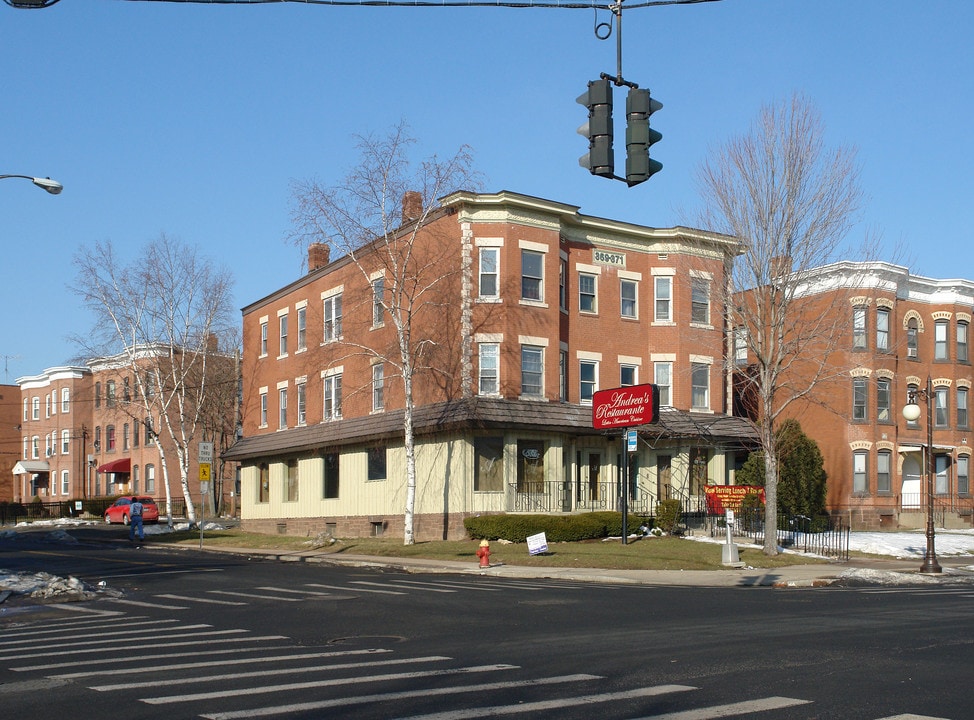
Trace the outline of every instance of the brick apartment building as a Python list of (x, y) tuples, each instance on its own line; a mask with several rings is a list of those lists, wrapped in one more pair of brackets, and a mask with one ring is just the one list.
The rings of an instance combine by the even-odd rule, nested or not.
[(826, 376), (834, 379), (820, 383), (812, 400), (793, 404), (787, 414), (799, 420), (805, 433), (816, 440), (824, 456), (827, 479), (827, 505), (830, 512), (850, 519), (853, 528), (921, 527), (925, 522), (926, 400), (917, 399), (922, 411), (919, 420), (909, 424), (901, 413), (912, 392), (925, 390), (929, 376), (932, 386), (935, 481), (935, 522), (942, 526), (970, 525), (972, 518), (970, 472), (972, 439), (969, 406), (972, 377), (968, 336), (974, 305), (974, 281), (914, 276), (904, 267), (882, 262), (858, 263), (844, 262), (820, 267), (806, 274), (804, 288), (795, 301), (841, 314), (843, 325), (840, 343), (828, 356)]
[(17, 385), (1, 384), (0, 389), (0, 502), (12, 500), (14, 479), (13, 469), (21, 457), (21, 398), (20, 389)]
[[(90, 359), (85, 365), (50, 368), (37, 375), (18, 378), (20, 404), (23, 414), (20, 423), (20, 459), (12, 470), (14, 481), (10, 500), (28, 502), (35, 498), (48, 502), (104, 498), (127, 494), (154, 496), (164, 513), (166, 496), (161, 464), (160, 443), (169, 469), (171, 496), (177, 503), (176, 510), (183, 508), (177, 455), (173, 443), (164, 432), (156, 436), (149, 428), (160, 428), (159, 418), (145, 412), (144, 405), (137, 396), (137, 384), (126, 355)], [(199, 466), (196, 456), (197, 445), (190, 447), (190, 489), (197, 504), (199, 500)], [(228, 480), (220, 485), (226, 502), (233, 488), (235, 467), (219, 465), (218, 469)]]
[(488, 512), (566, 512), (617, 509), (620, 495), (621, 437), (592, 430), (592, 396), (599, 389), (648, 383), (660, 386), (662, 422), (640, 428), (639, 449), (631, 463), (630, 506), (637, 512), (653, 512), (656, 501), (671, 496), (703, 504), (704, 484), (728, 484), (754, 439), (748, 424), (729, 415), (730, 378), (725, 369), (725, 313), (716, 298), (723, 297), (725, 270), (742, 248), (733, 238), (689, 228), (660, 229), (582, 215), (577, 207), (514, 193), (478, 194), (459, 191), (444, 198), (421, 227), (411, 222), (416, 198), (406, 194), (400, 238), (418, 230), (410, 247), (412, 273), (397, 272), (379, 241), (350, 256), (331, 259), (325, 244), (309, 248), (309, 274), (243, 308), (243, 437), (224, 456), (241, 463), (241, 520), (246, 529), (304, 534), (327, 531), (342, 537), (402, 533), (405, 503), (404, 392), (389, 305), (399, 294), (423, 290), (423, 302), (412, 308), (411, 338), (424, 346), (414, 381), (417, 478), (415, 529), (417, 540), (463, 537), (463, 517)]

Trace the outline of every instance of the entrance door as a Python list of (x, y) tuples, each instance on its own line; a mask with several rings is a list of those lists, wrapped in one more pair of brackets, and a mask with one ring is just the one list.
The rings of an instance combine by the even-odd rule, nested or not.
[(670, 498), (672, 456), (668, 455), (657, 455), (657, 502)]
[(605, 493), (601, 482), (602, 452), (581, 450), (578, 454), (579, 462), (579, 480), (577, 490), (577, 501), (580, 508), (594, 509), (603, 506)]

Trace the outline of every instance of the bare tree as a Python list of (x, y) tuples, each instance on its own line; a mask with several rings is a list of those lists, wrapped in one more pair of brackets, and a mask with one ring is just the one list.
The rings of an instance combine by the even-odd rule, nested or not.
[(189, 471), (192, 445), (206, 415), (214, 364), (232, 363), (234, 348), (227, 352), (219, 347), (220, 337), (234, 337), (230, 292), (232, 280), (228, 271), (216, 268), (193, 249), (165, 236), (147, 244), (131, 263), (124, 263), (109, 241), (79, 251), (73, 260), (77, 271), (75, 290), (95, 318), (89, 335), (76, 339), (86, 354), (110, 358), (115, 365), (127, 368), (134, 380), (134, 391), (123, 407), (140, 426), (143, 422), (158, 448), (166, 495), (168, 521), (172, 524), (171, 490), (166, 448), (171, 446), (176, 454), (181, 490), (190, 524), (196, 524), (196, 511), (189, 489)]
[(788, 406), (800, 399), (808, 400), (836, 369), (828, 360), (843, 333), (848, 331), (848, 304), (833, 293), (830, 306), (795, 300), (807, 290), (810, 270), (838, 260), (851, 249), (844, 243), (861, 205), (860, 174), (854, 149), (826, 147), (822, 120), (808, 99), (797, 94), (785, 101), (764, 107), (747, 134), (732, 139), (701, 165), (697, 177), (703, 203), (703, 226), (739, 238), (748, 248), (730, 270), (725, 304), (729, 334), (728, 361), (734, 363), (734, 347), (747, 347), (750, 365), (735, 378), (741, 393), (753, 401), (765, 464), (766, 503), (764, 553), (777, 555), (777, 484), (779, 471), (776, 425)]
[[(391, 346), (346, 343), (351, 350), (388, 364), (402, 383), (404, 402), (404, 449), (406, 461), (406, 493), (404, 511), (404, 545), (414, 544), (414, 514), (416, 495), (416, 471), (413, 420), (417, 374), (435, 370), (429, 360), (435, 353), (436, 340), (413, 331), (429, 324), (417, 319), (424, 313), (434, 313), (447, 302), (456, 303), (457, 293), (448, 298), (447, 287), (456, 288), (457, 264), (439, 255), (444, 252), (444, 243), (429, 242), (439, 197), (459, 189), (476, 190), (478, 182), (469, 148), (465, 146), (444, 161), (434, 156), (413, 167), (407, 152), (415, 141), (402, 123), (384, 137), (359, 137), (360, 161), (337, 186), (327, 187), (312, 181), (295, 183), (292, 216), (295, 229), (290, 241), (303, 248), (313, 242), (324, 243), (353, 261), (373, 294), (368, 297), (393, 324), (395, 339)], [(383, 272), (382, 286), (376, 287), (373, 281), (377, 268)]]

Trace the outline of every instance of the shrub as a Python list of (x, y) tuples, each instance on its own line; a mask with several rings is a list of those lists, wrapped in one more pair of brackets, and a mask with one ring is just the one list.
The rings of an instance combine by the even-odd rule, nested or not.
[(681, 509), (679, 499), (667, 499), (659, 502), (657, 507), (656, 524), (661, 530), (669, 534), (674, 534), (679, 525), (681, 514)]
[[(543, 532), (549, 542), (574, 542), (620, 535), (622, 525), (621, 513), (615, 512), (598, 512), (573, 515), (514, 515), (498, 514), (469, 517), (463, 521), (469, 536), (474, 539), (496, 540), (501, 539), (513, 542), (526, 542), (527, 537)], [(628, 525), (631, 533), (637, 530), (640, 523), (639, 517), (630, 515)]]

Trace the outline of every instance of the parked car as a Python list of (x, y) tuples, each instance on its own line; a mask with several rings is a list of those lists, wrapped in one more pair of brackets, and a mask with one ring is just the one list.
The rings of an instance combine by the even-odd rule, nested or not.
[[(106, 523), (121, 523), (127, 525), (129, 522), (129, 510), (132, 500), (131, 496), (119, 498), (111, 506), (106, 509), (104, 518)], [(138, 497), (139, 502), (143, 504), (143, 523), (150, 523), (158, 522), (159, 516), (159, 511), (158, 507), (153, 499), (149, 497)]]

